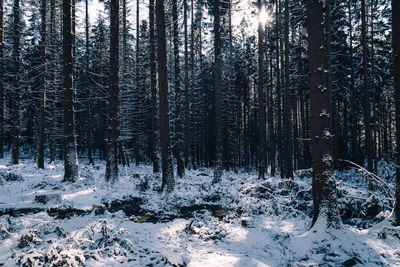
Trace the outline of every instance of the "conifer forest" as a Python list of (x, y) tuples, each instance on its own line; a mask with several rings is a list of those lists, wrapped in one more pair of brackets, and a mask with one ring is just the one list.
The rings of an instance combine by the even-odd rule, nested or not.
[(358, 266), (400, 266), (400, 0), (20, 0), (0, 0), (0, 266)]

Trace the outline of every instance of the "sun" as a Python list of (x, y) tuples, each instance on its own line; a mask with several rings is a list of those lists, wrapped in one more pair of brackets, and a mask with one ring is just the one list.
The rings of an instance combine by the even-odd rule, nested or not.
[(265, 8), (266, 7), (262, 7), (259, 12), (258, 18), (259, 20), (259, 24), (260, 22), (263, 26), (264, 25), (268, 23), (270, 19), (270, 15)]

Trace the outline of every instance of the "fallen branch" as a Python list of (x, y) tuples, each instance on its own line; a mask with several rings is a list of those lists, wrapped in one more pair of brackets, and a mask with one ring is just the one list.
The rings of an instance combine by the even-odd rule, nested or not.
[(380, 185), (383, 190), (388, 197), (393, 198), (394, 196), (394, 195), (391, 189), (387, 183), (385, 181), (375, 174), (369, 171), (363, 167), (351, 161), (342, 159), (339, 159), (339, 161), (345, 162), (350, 164), (352, 165), (360, 171), (367, 175), (367, 176), (373, 180), (379, 185)]

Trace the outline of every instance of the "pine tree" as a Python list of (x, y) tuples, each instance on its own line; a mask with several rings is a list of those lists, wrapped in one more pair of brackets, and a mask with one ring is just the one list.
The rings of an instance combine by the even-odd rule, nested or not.
[(394, 209), (395, 221), (395, 225), (400, 226), (400, 2), (396, 0), (392, 0), (392, 32), (394, 64), (394, 71), (393, 69), (394, 76), (395, 98), (396, 120), (396, 147), (397, 145), (396, 152), (397, 156), (396, 177), (395, 203)]
[(93, 122), (92, 109), (92, 96), (88, 80), (89, 80), (89, 67), (90, 55), (89, 32), (89, 9), (88, 0), (85, 0), (85, 62), (86, 86), (87, 86), (86, 90), (87, 92), (86, 97), (87, 95), (86, 113), (88, 117), (86, 125), (87, 125), (86, 132), (87, 130), (87, 140), (88, 158), (90, 164), (94, 165), (93, 152), (93, 127), (92, 120)]
[(291, 133), (292, 129), (292, 121), (290, 100), (291, 96), (290, 87), (291, 86), (290, 81), (289, 43), (289, 0), (285, 0), (285, 11), (284, 15), (285, 19), (285, 32), (284, 36), (285, 50), (284, 60), (285, 66), (284, 74), (285, 72), (285, 87), (284, 96), (283, 103), (284, 101), (283, 110), (283, 117), (284, 139), (284, 159), (285, 163), (284, 176), (286, 178), (293, 178), (293, 171), (292, 148), (292, 137)]
[(3, 148), (4, 142), (4, 90), (3, 81), (4, 51), (4, 11), (3, 0), (0, 0), (0, 158), (3, 158), (4, 154)]
[[(181, 111), (182, 101), (182, 97), (180, 82), (180, 64), (179, 47), (178, 16), (177, 0), (172, 1), (173, 34), (174, 56), (174, 81), (176, 101), (175, 114), (176, 112), (176, 120), (175, 124), (176, 130), (176, 148), (177, 170), (177, 176), (182, 178), (185, 174), (185, 163), (183, 157), (184, 142), (183, 138), (184, 138), (182, 123), (182, 116)], [(187, 64), (187, 21), (186, 14), (187, 5), (186, 0), (184, 4), (185, 8), (184, 18), (185, 36), (185, 91), (187, 86), (186, 84)]]
[(118, 176), (118, 150), (119, 128), (119, 78), (118, 74), (119, 70), (119, 0), (112, 0), (110, 3), (110, 71), (110, 80), (108, 96), (109, 103), (108, 114), (108, 134), (106, 175), (105, 176), (107, 181), (115, 182)]
[(44, 167), (44, 153), (45, 131), (45, 119), (46, 97), (46, 10), (47, 0), (41, 0), (41, 62), (42, 66), (41, 71), (41, 81), (40, 79), (41, 87), (40, 107), (39, 124), (39, 131), (38, 142), (39, 140), (38, 149), (38, 156), (37, 167), (43, 169)]
[(190, 140), (190, 120), (189, 107), (190, 103), (189, 94), (189, 64), (188, 41), (188, 5), (186, 0), (183, 2), (184, 8), (184, 13), (183, 18), (184, 22), (184, 91), (185, 97), (184, 101), (185, 105), (185, 112), (184, 117), (185, 121), (184, 144), (184, 152), (185, 166), (187, 167), (189, 162)]
[(362, 60), (363, 64), (362, 68), (363, 72), (363, 92), (364, 96), (363, 100), (364, 114), (365, 139), (365, 150), (367, 161), (367, 165), (368, 171), (373, 171), (372, 160), (372, 140), (370, 122), (370, 114), (371, 116), (370, 103), (368, 77), (368, 49), (367, 45), (366, 14), (365, 0), (361, 0), (361, 4), (362, 34)]
[(74, 55), (73, 50), (73, 35), (72, 37), (73, 29), (72, 15), (73, 3), (71, 0), (63, 0), (63, 74), (64, 107), (64, 176), (64, 181), (76, 181), (79, 175), (78, 170), (77, 148), (76, 146), (75, 133), (74, 92), (73, 59)]
[(307, 0), (308, 22), (308, 39), (310, 78), (311, 123), (312, 155), (313, 179), (312, 183), (313, 193), (314, 209), (313, 226), (319, 218), (324, 223), (324, 219), (327, 227), (340, 227), (340, 218), (337, 203), (336, 187), (332, 166), (333, 161), (332, 156), (332, 138), (330, 126), (330, 93), (326, 84), (325, 73), (326, 65), (324, 55), (325, 50), (324, 45), (324, 13), (323, 2), (316, 0)]
[(20, 137), (20, 119), (19, 114), (20, 110), (20, 86), (19, 82), (20, 68), (20, 5), (19, 0), (14, 0), (13, 5), (13, 61), (14, 65), (13, 74), (13, 87), (11, 99), (12, 115), (12, 164), (19, 164)]
[(150, 50), (150, 72), (151, 94), (151, 99), (152, 107), (151, 111), (152, 129), (152, 152), (153, 172), (158, 174), (159, 170), (159, 163), (157, 134), (158, 130), (157, 104), (156, 73), (156, 65), (155, 48), (154, 17), (154, 0), (149, 0), (149, 20), (150, 42), (149, 46)]
[(174, 190), (175, 184), (172, 161), (170, 134), (170, 129), (168, 95), (167, 63), (165, 28), (165, 19), (164, 0), (156, 0), (156, 19), (158, 63), (158, 84), (159, 90), (160, 112), (160, 140), (161, 146), (162, 168), (162, 192), (171, 192)]
[[(258, 112), (258, 116), (259, 145), (258, 149), (259, 157), (258, 170), (259, 168), (259, 179), (265, 179), (266, 152), (266, 107), (265, 103), (266, 97), (265, 93), (264, 64), (263, 60), (264, 56), (264, 27), (263, 23), (259, 20), (258, 31)], [(261, 14), (263, 7), (260, 0), (258, 0), (258, 9)]]
[(214, 172), (213, 183), (217, 183), (221, 180), (222, 172), (222, 121), (221, 117), (222, 93), (221, 88), (222, 80), (221, 73), (222, 69), (221, 46), (220, 16), (220, 0), (213, 0), (213, 6), (214, 28), (214, 89), (215, 121), (215, 125), (214, 129), (215, 133), (215, 153)]

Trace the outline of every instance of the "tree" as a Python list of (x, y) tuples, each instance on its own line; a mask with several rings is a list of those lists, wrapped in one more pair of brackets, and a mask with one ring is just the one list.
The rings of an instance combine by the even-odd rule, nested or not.
[[(177, 0), (172, 0), (173, 24), (173, 33), (174, 55), (174, 81), (176, 100), (176, 106), (175, 110), (176, 114), (176, 145), (177, 172), (178, 177), (183, 177), (185, 174), (185, 163), (183, 159), (183, 145), (184, 147), (183, 133), (181, 108), (182, 104), (182, 97), (180, 82), (180, 68), (179, 45), (178, 18)], [(187, 4), (184, 0), (184, 16), (185, 38), (185, 93), (187, 89), (187, 49)], [(186, 158), (186, 152), (185, 154), (185, 160)]]
[(92, 123), (93, 119), (92, 114), (92, 97), (90, 88), (88, 82), (90, 53), (89, 34), (89, 11), (88, 0), (85, 0), (85, 58), (86, 62), (85, 63), (86, 85), (87, 97), (86, 112), (88, 117), (87, 122), (87, 141), (88, 153), (88, 157), (90, 164), (94, 165), (93, 152), (93, 143), (92, 139), (93, 135), (93, 127)]
[(3, 20), (4, 16), (3, 12), (4, 12), (3, 0), (0, 0), (0, 158), (3, 158), (4, 154), (3, 150), (4, 138), (4, 94), (3, 77), (3, 73), (4, 59), (3, 61), (4, 53), (4, 24)]
[[(264, 27), (263, 23), (259, 20), (258, 27), (258, 117), (259, 144), (258, 148), (259, 158), (259, 163), (258, 167), (259, 171), (259, 178), (264, 180), (265, 176), (266, 154), (266, 106), (265, 101), (266, 99), (264, 77), (264, 64), (263, 60), (264, 56)], [(258, 0), (258, 10), (260, 15), (264, 7), (260, 0)]]
[(44, 168), (44, 153), (45, 131), (45, 118), (46, 96), (46, 10), (47, 0), (41, 0), (41, 48), (41, 80), (40, 79), (41, 86), (40, 109), (39, 121), (38, 152), (38, 158), (37, 164), (38, 168)]
[(70, 0), (63, 0), (63, 67), (63, 80), (64, 102), (64, 177), (64, 181), (74, 181), (79, 177), (78, 168), (77, 150), (75, 136), (75, 124), (74, 103), (73, 62), (74, 52), (73, 54), (72, 17), (72, 10), (73, 2)]
[(400, 226), (400, 2), (396, 0), (392, 0), (392, 29), (394, 65), (394, 82), (395, 94), (396, 124), (396, 147), (397, 145), (396, 152), (397, 156), (396, 177), (395, 203), (394, 209), (395, 221), (395, 225)]
[(185, 121), (184, 144), (184, 150), (185, 166), (188, 167), (189, 157), (190, 140), (189, 136), (190, 130), (189, 106), (190, 102), (189, 97), (189, 74), (188, 55), (189, 57), (188, 50), (188, 13), (188, 1), (184, 0), (183, 2), (184, 8), (184, 17), (183, 15), (184, 25), (184, 85), (185, 101), (184, 99), (185, 105), (185, 116), (184, 114)]
[(158, 128), (157, 105), (156, 70), (155, 46), (154, 35), (154, 0), (149, 0), (149, 20), (150, 42), (149, 46), (150, 48), (150, 76), (151, 96), (152, 110), (151, 108), (152, 131), (152, 138), (151, 136), (152, 144), (152, 152), (153, 172), (158, 174), (159, 170), (159, 164), (158, 147), (157, 136)]
[(51, 121), (49, 129), (49, 140), (50, 164), (55, 160), (56, 140), (55, 136), (56, 134), (57, 115), (56, 110), (57, 95), (58, 93), (56, 80), (56, 76), (57, 68), (58, 64), (55, 62), (58, 55), (56, 51), (56, 27), (55, 23), (56, 23), (55, 18), (56, 14), (55, 5), (55, 0), (50, 0), (50, 15), (49, 44), (51, 48), (49, 52), (49, 57), (50, 65), (49, 63), (50, 77), (50, 84), (49, 88), (51, 93), (50, 100), (49, 110), (51, 115)]
[(11, 97), (12, 117), (12, 164), (19, 164), (20, 135), (20, 126), (19, 107), (20, 95), (19, 79), (20, 65), (20, 7), (19, 0), (14, 0), (13, 5), (13, 61), (14, 65), (13, 74), (13, 92)]
[(361, 0), (361, 4), (362, 34), (362, 60), (363, 64), (362, 68), (363, 72), (363, 89), (364, 97), (363, 101), (364, 113), (365, 140), (365, 150), (367, 161), (367, 165), (368, 171), (373, 171), (372, 158), (372, 140), (370, 122), (370, 114), (371, 116), (369, 97), (368, 72), (368, 54), (367, 39), (366, 26), (367, 28), (366, 21), (366, 13), (365, 0)]
[(167, 64), (165, 29), (165, 21), (164, 0), (156, 0), (156, 19), (158, 63), (158, 83), (160, 107), (160, 138), (162, 162), (162, 186), (161, 190), (164, 192), (170, 192), (174, 191), (175, 183), (172, 162), (170, 132), (168, 93)]
[(141, 113), (139, 108), (140, 104), (141, 89), (140, 78), (140, 68), (141, 64), (139, 55), (140, 51), (140, 9), (139, 0), (137, 0), (136, 3), (136, 62), (135, 71), (136, 69), (135, 77), (135, 81), (136, 89), (135, 93), (136, 97), (135, 114), (134, 122), (136, 127), (135, 128), (135, 138), (134, 142), (135, 144), (134, 149), (136, 165), (139, 165), (141, 157), (140, 152), (140, 147), (141, 143), (139, 142), (141, 131), (141, 122), (140, 124), (141, 117)]
[(109, 103), (108, 116), (108, 144), (106, 170), (106, 181), (114, 182), (118, 176), (118, 149), (119, 127), (119, 79), (118, 75), (119, 69), (119, 0), (111, 0), (110, 4), (110, 76), (110, 80), (108, 96)]
[(316, 223), (317, 219), (326, 220), (327, 227), (338, 227), (340, 224), (340, 218), (337, 205), (336, 187), (332, 167), (332, 137), (330, 127), (330, 93), (327, 86), (325, 76), (325, 69), (326, 67), (324, 55), (325, 51), (324, 44), (324, 21), (323, 17), (324, 12), (323, 3), (317, 0), (307, 0), (308, 22), (308, 41), (310, 78), (311, 126), (312, 152), (313, 182), (312, 183), (313, 192), (314, 212), (313, 225)]
[(222, 69), (221, 46), (220, 18), (220, 0), (214, 0), (213, 3), (214, 30), (214, 94), (215, 116), (215, 153), (214, 172), (213, 183), (217, 183), (221, 180), (222, 172), (222, 128), (221, 111), (222, 99), (221, 84), (222, 80), (221, 73)]
[(284, 15), (285, 19), (285, 33), (284, 37), (285, 49), (285, 53), (284, 57), (285, 61), (285, 86), (283, 112), (283, 117), (284, 139), (284, 159), (285, 163), (284, 176), (286, 178), (293, 178), (293, 172), (292, 149), (292, 143), (291, 132), (292, 128), (291, 119), (292, 121), (291, 115), (290, 96), (291, 98), (290, 87), (290, 78), (289, 45), (289, 0), (285, 0), (285, 11)]

